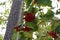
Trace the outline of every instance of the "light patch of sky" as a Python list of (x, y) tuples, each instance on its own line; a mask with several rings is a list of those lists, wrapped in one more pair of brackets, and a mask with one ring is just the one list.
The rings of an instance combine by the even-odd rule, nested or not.
[[(60, 9), (60, 2), (59, 2), (56, 0), (51, 0), (52, 2), (52, 7), (55, 8), (51, 10), (55, 13), (56, 13), (56, 10)], [(45, 14), (48, 10), (47, 9), (47, 7), (42, 7), (44, 10), (43, 10)], [(60, 14), (56, 15), (53, 16), (57, 17), (59, 20), (60, 18)]]
[(6, 9), (10, 9), (10, 4), (9, 0), (0, 0), (0, 3), (6, 2), (6, 6), (0, 5), (0, 12), (4, 12)]
[[(60, 2), (57, 2), (57, 0), (53, 0), (52, 6), (56, 7), (54, 8), (56, 9), (52, 10), (56, 12), (56, 10), (60, 9)], [(59, 20), (60, 18), (60, 13), (59, 15), (55, 15), (55, 18), (56, 16)]]
[[(6, 7), (4, 6), (0, 6), (0, 12), (4, 12), (6, 9), (10, 9), (10, 5), (9, 0), (0, 0), (0, 3), (6, 2)], [(57, 0), (51, 0), (53, 1), (52, 4), (53, 8), (54, 7), (53, 11), (56, 12), (57, 8), (58, 10), (60, 7), (60, 2), (55, 1)], [(0, 34), (2, 34), (4, 36), (6, 29), (1, 30), (3, 29), (1, 29), (2, 25), (0, 25)], [(60, 19), (60, 15), (54, 15), (57, 17)], [(43, 11), (47, 12), (47, 11), (46, 7)], [(6, 26), (5, 24), (4, 27)], [(58, 5), (58, 8), (57, 7)], [(0, 16), (1, 16), (1, 15), (0, 14)]]
[(6, 29), (3, 29), (1, 28), (6, 26), (7, 25), (2, 25), (4, 26), (0, 25), (0, 33), (3, 37), (4, 36)]
[(2, 6), (0, 6), (0, 12), (4, 12), (5, 10), (6, 9)]
[(8, 1), (6, 0), (0, 0), (0, 3)]
[[(0, 0), (0, 3), (6, 2), (6, 6), (2, 5), (0, 5), (0, 17), (1, 15), (4, 20), (4, 18), (7, 19), (4, 17), (4, 13), (5, 11), (6, 9), (10, 9), (10, 4), (9, 0)], [(6, 24), (4, 25), (0, 25), (0, 33), (3, 37), (4, 35), (6, 30), (5, 26), (6, 28)], [(2, 29), (3, 26), (5, 29)], [(2, 11), (3, 13), (1, 13)]]

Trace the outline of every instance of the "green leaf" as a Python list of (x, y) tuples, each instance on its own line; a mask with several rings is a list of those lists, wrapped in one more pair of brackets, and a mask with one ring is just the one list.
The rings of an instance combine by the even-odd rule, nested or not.
[(56, 14), (60, 14), (60, 9), (56, 11)]
[(40, 37), (36, 40), (44, 40), (46, 38), (42, 37)]
[(32, 39), (32, 32), (24, 32), (24, 34), (27, 40), (31, 39), (30, 40)]
[(36, 18), (33, 22), (28, 22), (24, 23), (27, 24), (25, 25), (33, 29), (33, 31), (39, 30), (38, 29), (37, 22)]
[(46, 39), (47, 40), (53, 40), (51, 36), (47, 36)]
[[(46, 0), (44, 4), (46, 5), (47, 6), (52, 7), (52, 3), (51, 5), (52, 1), (50, 0)], [(46, 3), (47, 4), (45, 4), (45, 3)]]
[(60, 33), (60, 25), (58, 25), (55, 30), (57, 33)]
[(12, 37), (12, 40), (15, 40), (16, 38), (17, 33), (14, 33)]
[(31, 12), (33, 8), (34, 3), (33, 5), (32, 3), (28, 9), (29, 12)]
[(36, 0), (38, 6), (50, 6), (51, 8), (51, 0)]
[(32, 6), (31, 6), (28, 11), (30, 12), (34, 11), (32, 12), (37, 13), (38, 12), (38, 8), (36, 8)]
[(51, 23), (51, 29), (54, 30), (57, 28), (60, 23), (60, 20), (52, 20)]
[(30, 22), (26, 22), (26, 25), (34, 30), (37, 30), (38, 28), (36, 24), (32, 22), (28, 23)]
[(45, 28), (49, 31), (51, 30), (51, 25), (49, 25)]
[(3, 40), (3, 37), (0, 33), (0, 40)]
[(32, 1), (33, 0), (25, 0), (26, 6), (27, 9), (30, 5)]
[(26, 40), (26, 38), (24, 34), (24, 32), (20, 32), (20, 36), (21, 36), (19, 40)]
[(51, 20), (54, 16), (54, 12), (52, 10), (48, 10), (48, 12), (42, 16), (42, 20), (46, 20), (44, 21)]

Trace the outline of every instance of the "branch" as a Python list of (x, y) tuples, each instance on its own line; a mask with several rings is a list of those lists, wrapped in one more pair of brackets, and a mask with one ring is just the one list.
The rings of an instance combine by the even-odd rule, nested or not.
[(13, 33), (14, 26), (16, 25), (19, 20), (21, 20), (22, 13), (21, 12), (22, 8), (22, 4), (23, 0), (13, 0), (13, 2), (12, 6), (8, 20), (6, 31), (4, 38), (4, 40), (11, 40)]

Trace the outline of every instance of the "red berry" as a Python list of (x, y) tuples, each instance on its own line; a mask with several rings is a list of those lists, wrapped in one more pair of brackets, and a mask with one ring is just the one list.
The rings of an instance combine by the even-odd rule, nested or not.
[(25, 26), (24, 26), (22, 30), (25, 31), (29, 32), (30, 30), (30, 28), (29, 28)]
[(15, 28), (14, 26), (14, 29), (18, 29), (19, 27), (20, 26), (16, 26)]
[(19, 26), (17, 26), (13, 28), (16, 29), (17, 32), (20, 31)]
[(56, 39), (57, 37), (58, 39), (57, 33), (53, 31), (48, 32), (49, 35)]
[(30, 22), (31, 22), (35, 19), (35, 15), (32, 13), (26, 13), (25, 15), (25, 19), (24, 17), (25, 21)]
[(17, 32), (21, 31), (19, 30), (21, 29), (16, 29)]

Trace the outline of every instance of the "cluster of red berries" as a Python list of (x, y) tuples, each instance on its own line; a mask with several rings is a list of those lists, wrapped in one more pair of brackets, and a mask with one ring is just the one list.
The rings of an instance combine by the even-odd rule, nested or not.
[(25, 19), (24, 17), (25, 21), (30, 22), (32, 22), (35, 18), (34, 12), (28, 13), (29, 12), (25, 12), (25, 15), (24, 13)]
[[(34, 12), (32, 11), (31, 13), (25, 12), (24, 14), (25, 18), (24, 18), (26, 22), (32, 22), (35, 18)], [(27, 32), (31, 30), (32, 29), (26, 26), (23, 26), (22, 30), (24, 31), (28, 31)], [(20, 30), (20, 26), (17, 26), (13, 28), (16, 29), (17, 32), (21, 31)]]
[[(25, 12), (24, 16), (26, 17), (24, 18), (26, 22), (32, 22), (35, 18), (34, 12), (32, 11), (31, 13)], [(31, 30), (32, 29), (26, 26), (23, 26), (22, 30), (24, 31), (28, 31), (27, 32)], [(17, 26), (13, 28), (16, 29), (17, 32), (21, 31), (20, 30), (20, 26)]]
[[(24, 26), (23, 26), (22, 30), (25, 31), (29, 32), (31, 28)], [(13, 28), (16, 29), (17, 33), (18, 32), (20, 31), (20, 26), (17, 26)]]
[(58, 38), (57, 33), (54, 31), (50, 31), (49, 33), (48, 31), (48, 35), (49, 35), (56, 39)]

